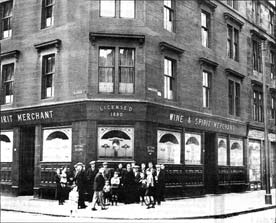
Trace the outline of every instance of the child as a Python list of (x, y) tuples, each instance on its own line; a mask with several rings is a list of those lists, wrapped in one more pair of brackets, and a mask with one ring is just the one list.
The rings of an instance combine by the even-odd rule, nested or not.
[(146, 173), (147, 175), (146, 182), (147, 180), (147, 186), (145, 194), (145, 202), (147, 206), (148, 210), (149, 208), (153, 208), (155, 207), (154, 192), (154, 180), (153, 173), (154, 169), (148, 169)]
[(104, 205), (109, 205), (109, 201), (111, 200), (111, 187), (108, 180), (106, 180), (105, 183), (105, 185), (103, 189), (104, 203)]
[(119, 173), (116, 171), (115, 170), (114, 175), (111, 179), (111, 198), (112, 206), (113, 206), (114, 201), (116, 206), (117, 206), (118, 198), (119, 191), (120, 181)]
[(141, 179), (140, 177), (139, 186), (139, 196), (141, 205), (143, 205), (144, 202), (145, 204), (145, 199), (144, 199), (147, 186), (147, 180), (145, 175), (144, 172), (141, 172), (140, 175)]

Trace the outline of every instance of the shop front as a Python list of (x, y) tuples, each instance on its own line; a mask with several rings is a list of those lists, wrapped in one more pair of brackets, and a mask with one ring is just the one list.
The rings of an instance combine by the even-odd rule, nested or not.
[[(166, 172), (166, 196), (190, 196), (207, 193), (215, 193), (244, 190), (247, 186), (246, 127), (242, 122), (236, 122), (225, 119), (151, 103), (133, 102), (112, 102), (87, 101), (75, 103), (6, 111), (1, 112), (1, 186), (3, 191), (12, 191), (15, 195), (32, 194), (36, 196), (54, 196), (55, 180), (56, 169), (65, 166), (72, 168), (75, 163), (81, 161), (87, 165), (91, 160), (95, 160), (98, 165), (107, 160), (110, 168), (114, 168), (120, 162), (124, 164), (134, 161), (138, 164), (151, 161), (165, 164)], [(255, 167), (253, 176), (256, 178), (258, 171)]]

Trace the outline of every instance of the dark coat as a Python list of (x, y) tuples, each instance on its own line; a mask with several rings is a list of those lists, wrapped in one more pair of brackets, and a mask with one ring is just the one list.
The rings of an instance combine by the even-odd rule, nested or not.
[(158, 184), (158, 186), (163, 187), (165, 187), (165, 171), (164, 170), (160, 170), (159, 174), (157, 176), (157, 172), (156, 171), (156, 175), (157, 181), (156, 179), (156, 184)]
[(105, 184), (105, 179), (101, 173), (97, 173), (97, 174), (94, 180), (94, 191), (102, 191)]
[(77, 173), (75, 177), (75, 181), (78, 188), (78, 191), (84, 191), (86, 188), (86, 181), (87, 183), (86, 175), (84, 171), (81, 171)]
[(135, 176), (132, 170), (128, 172), (128, 171), (125, 172), (123, 176), (123, 183), (126, 188), (128, 185), (134, 185), (135, 183)]
[(93, 169), (89, 168), (87, 170), (87, 182), (90, 187), (92, 185), (93, 187), (95, 177), (98, 172), (98, 171), (97, 169), (91, 170)]

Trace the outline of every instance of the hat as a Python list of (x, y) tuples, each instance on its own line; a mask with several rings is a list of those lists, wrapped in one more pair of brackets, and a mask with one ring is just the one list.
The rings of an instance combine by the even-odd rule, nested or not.
[(161, 167), (161, 165), (160, 164), (156, 164), (156, 167)]
[(79, 162), (75, 164), (74, 167), (76, 168), (78, 166), (82, 166), (83, 168), (84, 164), (81, 162)]
[(103, 165), (108, 165), (108, 163), (107, 162), (103, 162)]
[(138, 165), (134, 165), (133, 168), (139, 168), (139, 166)]
[(96, 161), (90, 161), (89, 163), (90, 165), (95, 164), (96, 164)]

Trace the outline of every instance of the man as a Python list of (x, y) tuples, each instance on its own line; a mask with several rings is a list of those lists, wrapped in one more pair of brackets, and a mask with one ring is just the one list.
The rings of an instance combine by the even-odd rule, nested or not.
[(104, 208), (103, 193), (103, 188), (105, 184), (105, 179), (103, 175), (104, 171), (104, 168), (100, 168), (99, 171), (95, 177), (94, 182), (94, 191), (92, 203), (92, 210), (94, 211), (98, 210), (95, 207), (98, 200), (100, 204), (102, 210), (106, 210), (105, 206)]
[(103, 173), (103, 177), (104, 177), (106, 181), (110, 181), (112, 174), (111, 175), (111, 170), (108, 169), (108, 164), (109, 163), (105, 162), (103, 164), (104, 171)]
[(126, 171), (123, 177), (123, 181), (124, 193), (125, 204), (129, 204), (134, 202), (134, 196), (135, 198), (134, 192), (135, 182), (135, 178), (134, 173), (131, 167), (131, 164), (127, 164), (126, 169)]
[(78, 209), (82, 209), (88, 207), (85, 204), (85, 196), (86, 176), (84, 170), (84, 164), (80, 162), (78, 162), (78, 163), (74, 165), (75, 169), (75, 183), (76, 183), (79, 196), (78, 201)]
[(88, 164), (90, 164), (90, 168), (87, 169), (87, 190), (89, 197), (89, 202), (92, 202), (93, 195), (94, 189), (93, 191), (94, 181), (95, 177), (98, 171), (97, 172), (96, 166), (96, 162), (94, 161), (92, 161)]
[(164, 197), (165, 183), (165, 171), (161, 169), (161, 165), (157, 164), (156, 167), (156, 173), (155, 180), (156, 184), (155, 189), (155, 198), (157, 202), (157, 203), (159, 206), (164, 199), (163, 195)]

